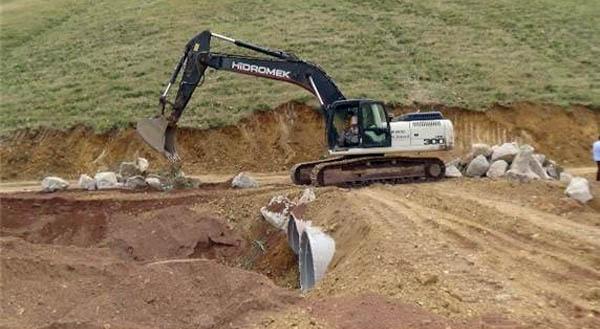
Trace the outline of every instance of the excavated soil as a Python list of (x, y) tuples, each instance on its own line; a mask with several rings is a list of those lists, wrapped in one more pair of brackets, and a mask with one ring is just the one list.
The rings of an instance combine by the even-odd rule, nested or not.
[[(316, 188), (317, 200), (308, 206), (306, 216), (336, 239), (336, 252), (325, 279), (304, 297), (298, 291), (297, 264), (283, 233), (268, 226), (260, 217), (259, 210), (271, 197), (282, 194), (296, 199), (303, 190), (291, 185), (286, 175), (259, 175), (262, 188), (239, 191), (221, 186), (169, 192), (82, 191), (72, 190), (50, 194), (35, 192), (8, 192), (0, 194), (1, 328), (431, 328), (597, 328), (600, 324), (600, 202), (596, 200), (584, 206), (564, 196), (562, 183), (541, 181), (523, 184), (483, 179), (447, 180), (437, 183), (392, 186), (380, 185), (357, 189)], [(600, 196), (600, 185), (592, 182), (593, 193)], [(591, 179), (592, 168), (578, 171)]]
[[(204, 130), (181, 128), (178, 135), (178, 146), (184, 161), (183, 172), (196, 174), (211, 173), (230, 173), (242, 170), (258, 172), (268, 172), (286, 170), (298, 162), (317, 159), (326, 155), (325, 140), (322, 116), (314, 109), (302, 103), (287, 103), (272, 111), (255, 113), (235, 126)], [(590, 148), (600, 131), (600, 111), (578, 106), (563, 108), (558, 106), (527, 103), (519, 103), (509, 106), (494, 105), (484, 113), (440, 106), (396, 107), (392, 109), (396, 115), (415, 110), (440, 110), (455, 123), (456, 147), (455, 151), (437, 154), (447, 160), (465, 153), (473, 143), (482, 142), (493, 144), (512, 140), (532, 144), (536, 149), (567, 166), (590, 165)], [(98, 134), (85, 127), (76, 127), (66, 131), (47, 129), (23, 130), (2, 138), (0, 142), (0, 165), (2, 169), (0, 176), (1, 180), (38, 179), (48, 175), (56, 175), (73, 178), (82, 173), (90, 174), (102, 169), (116, 169), (120, 162), (140, 156), (148, 158), (155, 169), (166, 167), (164, 160), (142, 142), (133, 129), (119, 130)]]

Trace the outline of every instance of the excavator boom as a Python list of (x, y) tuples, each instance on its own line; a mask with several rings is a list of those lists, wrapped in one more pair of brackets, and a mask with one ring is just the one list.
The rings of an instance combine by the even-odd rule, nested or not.
[[(206, 69), (210, 68), (282, 81), (298, 85), (316, 96), (324, 109), (334, 102), (346, 99), (330, 77), (317, 65), (304, 61), (292, 54), (279, 50), (274, 50), (230, 38), (206, 30), (193, 38), (187, 43), (183, 53), (164, 91), (161, 95), (159, 101), (161, 112), (156, 118), (138, 120), (137, 131), (148, 144), (172, 160), (178, 160), (177, 151), (175, 145), (176, 125), (198, 85), (202, 83)], [(211, 41), (213, 37), (229, 42), (241, 47), (269, 56), (264, 58), (211, 52)], [(176, 81), (183, 68), (183, 71), (176, 96), (173, 104), (167, 100), (168, 93), (171, 87)], [(171, 112), (167, 117), (164, 112), (167, 105), (171, 106)]]

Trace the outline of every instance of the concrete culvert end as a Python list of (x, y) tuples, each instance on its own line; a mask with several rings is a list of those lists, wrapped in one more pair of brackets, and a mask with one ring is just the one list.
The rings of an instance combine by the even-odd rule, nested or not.
[(295, 254), (299, 255), (300, 244), (301, 238), (304, 231), (306, 227), (311, 225), (311, 221), (305, 221), (297, 218), (292, 214), (290, 214), (287, 226), (287, 230), (288, 242), (289, 246)]
[(302, 292), (306, 292), (312, 288), (318, 282), (323, 278), (328, 266), (332, 259), (335, 252), (335, 242), (331, 237), (315, 227), (307, 226), (301, 236), (300, 242), (299, 257), (300, 285)]

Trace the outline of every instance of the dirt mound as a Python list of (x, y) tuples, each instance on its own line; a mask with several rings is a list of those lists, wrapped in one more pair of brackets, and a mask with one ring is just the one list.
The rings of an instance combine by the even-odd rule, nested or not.
[(120, 327), (125, 328), (209, 328), (222, 327), (231, 323), (237, 326), (244, 322), (248, 312), (257, 313), (266, 310), (273, 310), (296, 301), (295, 295), (277, 287), (265, 277), (254, 273), (221, 265), (212, 260), (202, 259), (191, 259), (186, 262), (154, 263), (143, 265), (139, 263), (124, 262), (105, 249), (36, 245), (17, 238), (1, 238), (2, 248), (2, 290), (3, 326), (16, 328), (29, 327), (54, 328), (68, 328), (80, 323), (92, 328)]
[(16, 198), (6, 198), (2, 200), (3, 221), (0, 225), (0, 234), (18, 236), (32, 243), (70, 245), (82, 247), (109, 247), (124, 257), (129, 257), (138, 261), (148, 261), (166, 258), (183, 257), (206, 258), (224, 260), (233, 259), (239, 256), (245, 248), (245, 240), (220, 220), (207, 214), (195, 212), (183, 205), (166, 206), (157, 210), (147, 209), (140, 205), (129, 208), (127, 203), (122, 204), (116, 201), (106, 200), (87, 201), (59, 198), (33, 200)]
[[(63, 192), (56, 195), (38, 194), (2, 195), (0, 199), (0, 229), (2, 310), (3, 314), (0, 326), (14, 328), (80, 328), (216, 328), (228, 326), (243, 327), (248, 314), (256, 315), (267, 310), (277, 310), (297, 300), (297, 293), (277, 287), (268, 277), (236, 267), (249, 251), (247, 236), (220, 217), (216, 208), (207, 208), (206, 199), (231, 200), (230, 191), (214, 192), (209, 190), (199, 193), (181, 192), (168, 195), (158, 192), (132, 193), (116, 191), (92, 193)], [(254, 257), (265, 269), (269, 268), (270, 254), (262, 252)], [(266, 241), (275, 235), (265, 230), (266, 224), (257, 220), (255, 225)], [(289, 263), (284, 257), (277, 262)]]
[[(183, 170), (187, 173), (230, 173), (242, 170), (261, 171), (273, 171), (286, 170), (298, 162), (320, 158), (326, 154), (323, 119), (315, 109), (303, 104), (291, 102), (285, 104), (270, 112), (257, 112), (233, 126), (204, 130), (181, 128), (177, 137), (180, 152), (184, 159)], [(463, 109), (429, 105), (393, 108), (396, 114), (417, 110), (440, 110), (455, 123), (457, 150), (439, 155), (448, 159), (454, 155), (463, 154), (475, 141), (493, 144), (513, 140), (531, 144), (544, 153), (566, 165), (589, 164), (589, 147), (600, 131), (600, 112), (577, 106), (566, 108), (528, 103), (519, 103), (509, 106), (496, 105), (484, 112), (469, 111)], [(0, 153), (1, 179), (40, 178), (50, 174), (75, 178), (81, 173), (93, 173), (100, 169), (115, 169), (121, 161), (141, 156), (149, 158), (153, 171), (167, 166), (162, 157), (146, 146), (132, 129), (121, 130), (98, 134), (84, 127), (76, 127), (67, 131), (59, 131), (47, 129), (23, 130), (2, 139)]]

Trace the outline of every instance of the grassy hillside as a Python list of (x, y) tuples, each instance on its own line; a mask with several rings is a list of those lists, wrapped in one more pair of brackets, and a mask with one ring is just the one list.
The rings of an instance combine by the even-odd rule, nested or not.
[[(497, 101), (525, 100), (563, 104), (574, 103), (600, 105), (600, 1), (556, 0), (443, 1), (439, 0), (381, 1), (336, 1), (306, 0), (259, 1), (123, 0), (100, 1), (70, 0), (0, 0), (1, 89), (0, 132), (25, 127), (42, 125), (65, 127), (81, 122), (102, 129), (123, 125), (155, 111), (158, 95), (188, 39), (201, 30), (209, 28), (218, 33), (276, 48), (286, 49), (321, 65), (333, 77), (348, 97), (366, 96), (392, 102), (436, 102), (478, 109)], [(310, 95), (295, 86), (222, 72), (209, 72), (205, 83), (196, 93), (183, 120), (186, 125), (203, 126), (234, 122), (250, 110), (267, 109), (291, 99), (311, 99)]]

